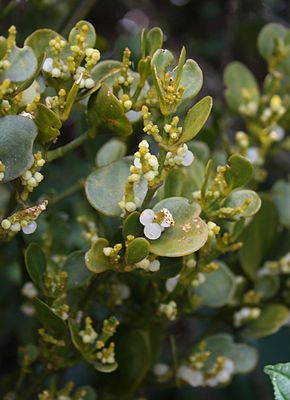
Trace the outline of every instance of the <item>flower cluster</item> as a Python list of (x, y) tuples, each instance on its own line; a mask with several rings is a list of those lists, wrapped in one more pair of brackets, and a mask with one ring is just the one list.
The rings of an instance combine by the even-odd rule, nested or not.
[[(218, 357), (215, 364), (211, 369), (205, 370), (198, 368), (195, 364), (194, 367), (183, 365), (178, 369), (178, 377), (183, 381), (187, 383), (192, 387), (207, 386), (214, 387), (229, 382), (234, 372), (234, 365), (233, 361), (228, 358), (224, 357)], [(200, 366), (203, 366), (203, 363), (200, 363)]]
[(260, 308), (256, 307), (251, 308), (249, 307), (243, 307), (242, 309), (234, 313), (233, 320), (234, 326), (236, 327), (240, 327), (246, 323), (253, 320), (257, 319), (260, 316), (261, 312)]
[(165, 304), (161, 303), (158, 308), (158, 313), (162, 316), (171, 321), (173, 321), (176, 319), (178, 310), (177, 311), (177, 306), (176, 302), (172, 300), (167, 304)]
[(34, 163), (31, 168), (23, 173), (20, 178), (21, 179), (21, 183), (24, 187), (24, 189), (20, 195), (21, 199), (25, 201), (28, 197), (31, 192), (35, 189), (44, 178), (43, 174), (39, 173), (39, 169), (44, 166), (45, 162), (45, 161), (42, 156), (42, 154), (40, 151), (34, 154)]
[(159, 271), (160, 267), (160, 261), (156, 259), (152, 260), (151, 260), (147, 257), (135, 264), (135, 268), (136, 267), (140, 269), (143, 269), (144, 271), (155, 272)]
[(269, 261), (265, 262), (264, 266), (258, 271), (258, 275), (260, 276), (265, 275), (271, 275), (286, 274), (290, 274), (290, 253), (285, 254), (283, 257), (276, 261)]
[(167, 152), (165, 161), (164, 165), (166, 166), (173, 167), (177, 165), (187, 166), (191, 165), (194, 160), (194, 156), (193, 153), (189, 150), (187, 145), (186, 144), (182, 144), (177, 148), (176, 153), (171, 152)]
[(159, 212), (155, 213), (152, 209), (145, 209), (141, 214), (139, 219), (141, 223), (144, 227), (144, 234), (147, 238), (151, 240), (155, 240), (159, 238), (164, 230), (174, 225), (174, 221), (173, 217), (171, 213), (167, 208), (162, 208)]

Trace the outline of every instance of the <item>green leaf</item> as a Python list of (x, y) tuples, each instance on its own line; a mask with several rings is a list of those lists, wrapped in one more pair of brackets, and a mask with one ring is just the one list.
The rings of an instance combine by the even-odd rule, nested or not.
[(39, 130), (39, 134), (38, 137), (41, 142), (45, 144), (51, 142), (57, 138), (60, 134), (60, 130), (62, 123), (57, 114), (48, 108), (44, 105), (38, 102), (35, 112), (35, 116), (34, 120)]
[(227, 197), (225, 202), (224, 205), (226, 207), (236, 208), (241, 206), (246, 203), (245, 202), (246, 200), (250, 200), (250, 203), (244, 211), (234, 216), (233, 219), (238, 219), (242, 217), (244, 218), (248, 218), (256, 214), (260, 208), (261, 206), (261, 200), (257, 193), (251, 190), (235, 190)]
[(290, 363), (283, 364), (269, 365), (264, 368), (264, 372), (269, 375), (274, 389), (275, 400), (286, 400), (290, 399)]
[(205, 277), (206, 281), (194, 290), (196, 294), (201, 300), (201, 306), (205, 306), (217, 308), (222, 307), (228, 303), (231, 300), (235, 290), (235, 277), (225, 263), (218, 261), (219, 268), (211, 273), (203, 273)]
[(0, 59), (2, 59), (5, 55), (7, 48), (7, 39), (5, 37), (1, 36), (0, 37)]
[(102, 364), (93, 357), (91, 356), (90, 352), (91, 351), (86, 349), (84, 344), (83, 343), (79, 334), (80, 329), (76, 321), (72, 319), (68, 320), (69, 329), (72, 341), (75, 347), (80, 353), (85, 360), (94, 367), (97, 371), (105, 373), (109, 373), (115, 370), (118, 366), (116, 362), (112, 364), (104, 365)]
[(230, 168), (226, 173), (225, 177), (228, 183), (233, 189), (245, 185), (251, 179), (253, 171), (253, 167), (251, 163), (244, 157), (237, 154), (233, 154), (228, 161)]
[(31, 243), (28, 247), (25, 252), (25, 262), (27, 271), (30, 277), (35, 284), (42, 289), (44, 288), (44, 275), (46, 271), (46, 258), (40, 246), (35, 243)]
[(175, 89), (178, 89), (182, 75), (183, 68), (186, 58), (186, 51), (184, 46), (183, 46), (180, 54), (178, 64), (176, 68), (175, 75)]
[(217, 334), (212, 336), (205, 338), (206, 346), (206, 350), (210, 351), (210, 357), (206, 362), (206, 366), (211, 367), (219, 356), (223, 356), (233, 361), (235, 366), (235, 373), (240, 374), (244, 374), (248, 373), (255, 368), (258, 360), (258, 357), (256, 349), (252, 347), (245, 344), (239, 343), (234, 343), (231, 335), (225, 334)]
[(286, 182), (282, 180), (278, 180), (274, 185), (272, 189), (273, 197), (273, 199), (277, 207), (280, 219), (280, 223), (287, 228), (290, 229), (290, 183)]
[(53, 312), (49, 306), (38, 298), (34, 298), (33, 301), (33, 305), (35, 309), (37, 318), (45, 329), (49, 331), (53, 331), (57, 334), (61, 336), (62, 339), (66, 339), (67, 335), (67, 328), (65, 322)]
[(71, 45), (75, 45), (78, 43), (77, 39), (77, 35), (79, 35), (82, 31), (83, 27), (86, 26), (87, 28), (85, 43), (85, 48), (94, 48), (96, 41), (96, 33), (94, 28), (92, 24), (87, 21), (82, 20), (80, 21), (79, 21), (71, 31), (68, 38), (70, 46)]
[(101, 81), (106, 78), (111, 78), (107, 80), (111, 83), (112, 79), (114, 79), (116, 74), (118, 74), (123, 65), (122, 62), (114, 60), (104, 60), (106, 61), (101, 61), (96, 64), (92, 69), (91, 71), (91, 75), (92, 79), (97, 82)]
[[(196, 96), (199, 92), (202, 86), (203, 82), (203, 76), (202, 71), (197, 63), (193, 59), (188, 59), (185, 63), (182, 70), (182, 74), (181, 78), (180, 83), (184, 88), (183, 96), (182, 97), (182, 101), (180, 105), (181, 107), (185, 103), (187, 103)], [(175, 68), (174, 73), (177, 72)]]
[(153, 279), (157, 278), (164, 279), (168, 279), (174, 277), (179, 274), (183, 266), (183, 259), (182, 257), (178, 258), (159, 257), (158, 259), (160, 262), (160, 270), (153, 273)]
[[(45, 52), (47, 56), (51, 56), (51, 51), (49, 45), (49, 41), (56, 38), (61, 36), (56, 32), (50, 29), (39, 29), (35, 31), (32, 34), (27, 37), (24, 44), (32, 48), (37, 58), (44, 55)], [(63, 36), (61, 39), (64, 40)]]
[(262, 298), (266, 299), (270, 298), (276, 294), (280, 286), (280, 284), (279, 277), (274, 275), (264, 275), (258, 277), (255, 283), (255, 287), (254, 290), (262, 296)]
[(160, 256), (171, 257), (179, 257), (191, 254), (200, 249), (206, 242), (208, 235), (208, 231), (206, 223), (198, 216), (200, 212), (200, 207), (196, 204), (190, 204), (187, 199), (180, 197), (174, 197), (165, 199), (154, 206), (153, 210), (157, 212), (166, 207), (171, 213), (175, 222), (174, 226), (170, 227), (164, 231), (159, 239), (150, 241), (150, 248), (152, 253)]
[(89, 100), (88, 107), (88, 120), (90, 128), (90, 134), (93, 136), (99, 133), (108, 133), (120, 136), (127, 136), (131, 134), (133, 130), (130, 122), (126, 116), (123, 108), (120, 102), (112, 92), (108, 85), (104, 83), (99, 91), (92, 94)]
[[(91, 173), (87, 178), (85, 185), (86, 196), (90, 204), (96, 209), (105, 215), (120, 216), (121, 212), (121, 209), (118, 204), (122, 199), (129, 174), (130, 166), (132, 162), (132, 158), (125, 158), (100, 168)], [(142, 202), (145, 196), (147, 189), (147, 181), (142, 180), (135, 193), (138, 198)]]
[(224, 83), (226, 87), (225, 94), (226, 99), (229, 106), (233, 111), (238, 112), (241, 105), (245, 103), (244, 95), (242, 94), (246, 92), (251, 102), (258, 104), (260, 95), (257, 83), (255, 78), (249, 69), (240, 62), (231, 62), (226, 68), (224, 74)]
[(92, 245), (90, 249), (85, 254), (85, 263), (87, 267), (90, 271), (95, 273), (99, 273), (103, 272), (112, 268), (112, 264), (109, 262), (109, 258), (104, 255), (103, 251), (104, 247), (109, 247), (109, 243), (106, 238), (105, 240), (104, 238), (100, 238), (95, 241)]
[(269, 23), (262, 28), (258, 36), (257, 44), (259, 52), (266, 60), (270, 60), (277, 48), (278, 40), (284, 40), (287, 30), (283, 25), (276, 23)]
[(11, 115), (0, 118), (0, 159), (5, 166), (4, 178), (4, 182), (10, 181), (17, 178), (29, 168), (30, 168), (34, 161), (33, 153), (32, 152), (33, 144), (37, 134), (37, 129), (35, 123), (30, 118), (14, 115)]
[(174, 60), (174, 56), (169, 50), (163, 49), (158, 49), (154, 54), (151, 61), (151, 66), (156, 68), (157, 77), (162, 80), (168, 67), (173, 64)]
[(157, 27), (155, 27), (146, 32), (145, 36), (146, 48), (145, 55), (149, 55), (151, 58), (155, 52), (162, 47), (163, 41), (163, 33), (161, 29)]
[(142, 260), (148, 256), (150, 251), (150, 247), (149, 243), (146, 239), (142, 238), (136, 238), (129, 244), (126, 250), (126, 259), (128, 264), (133, 264), (137, 263)]
[(206, 164), (210, 156), (210, 150), (207, 144), (201, 141), (195, 140), (192, 141), (187, 143), (187, 145), (190, 151), (192, 151), (195, 157), (196, 158), (205, 164)]
[(33, 50), (29, 47), (26, 46), (22, 48), (14, 47), (10, 53), (8, 59), (11, 64), (10, 68), (7, 69), (1, 76), (1, 80), (8, 79), (13, 83), (17, 83), (27, 81), (33, 77), (37, 71), (38, 65), (37, 59), (35, 55)]
[(271, 304), (265, 306), (262, 310), (260, 316), (255, 320), (247, 324), (241, 333), (243, 337), (247, 338), (252, 339), (258, 338), (270, 335), (278, 331), (288, 321), (289, 315), (289, 310), (284, 305), (278, 304)]
[(98, 167), (102, 167), (107, 165), (124, 157), (126, 153), (127, 149), (127, 147), (125, 143), (117, 139), (111, 139), (111, 140), (107, 142), (101, 147), (96, 156), (96, 164)]
[(251, 222), (244, 230), (239, 239), (242, 241), (243, 245), (239, 253), (241, 264), (244, 271), (253, 281), (256, 278), (257, 270), (262, 267), (263, 263), (266, 259), (274, 244), (274, 241), (277, 236), (278, 222), (278, 213), (272, 201), (265, 197), (262, 197), (262, 205), (258, 213), (253, 218)]
[(132, 235), (136, 237), (141, 236), (142, 236), (144, 227), (141, 224), (139, 220), (140, 214), (141, 213), (136, 211), (134, 212), (129, 214), (126, 218), (123, 223), (122, 230), (123, 238), (126, 239), (128, 235)]
[(116, 358), (120, 367), (110, 376), (111, 382), (113, 381), (114, 385), (110, 385), (110, 391), (113, 393), (117, 393), (119, 397), (121, 393), (127, 396), (139, 386), (145, 377), (150, 367), (151, 367), (152, 357), (149, 335), (145, 331), (137, 329), (134, 330), (127, 327), (126, 328), (120, 329), (116, 337)]
[(68, 277), (66, 287), (68, 290), (85, 285), (92, 276), (91, 272), (86, 268), (85, 260), (85, 256), (83, 251), (76, 251), (71, 253), (66, 260), (63, 265), (62, 270), (68, 272)]
[(210, 113), (212, 106), (212, 99), (210, 96), (206, 96), (193, 106), (188, 112), (186, 116), (185, 120), (183, 124), (182, 133), (177, 143), (185, 143), (193, 139), (199, 132), (202, 128), (206, 122)]

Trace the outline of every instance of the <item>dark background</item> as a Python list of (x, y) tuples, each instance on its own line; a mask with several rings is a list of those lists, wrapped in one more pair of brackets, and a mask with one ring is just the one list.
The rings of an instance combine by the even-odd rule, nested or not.
[[(125, 46), (131, 47), (134, 58), (138, 56), (139, 37), (141, 28), (160, 26), (166, 36), (164, 46), (178, 53), (183, 45), (186, 46), (188, 58), (193, 58), (199, 63), (204, 73), (204, 85), (203, 92), (213, 96), (216, 103), (219, 99), (223, 103), (223, 90), (222, 77), (224, 68), (231, 60), (239, 60), (247, 64), (261, 83), (266, 71), (266, 66), (256, 50), (257, 33), (266, 22), (280, 22), (287, 26), (290, 15), (290, 0), (138, 0), (46, 0), (6, 1), (0, 0), (0, 34), (5, 34), (6, 29), (12, 24), (16, 25), (18, 32), (18, 44), (22, 45), (25, 37), (36, 29), (43, 27), (50, 27), (65, 36), (78, 19), (86, 19), (95, 25), (98, 36), (98, 46), (102, 53), (102, 58), (120, 57)], [(184, 399), (203, 400), (209, 398), (215, 400), (240, 400), (244, 399), (271, 400), (273, 396), (269, 381), (262, 371), (264, 365), (270, 363), (285, 362), (290, 360), (289, 339), (288, 333), (285, 329), (270, 338), (265, 338), (254, 344), (258, 347), (260, 354), (260, 364), (256, 371), (245, 377), (236, 377), (228, 388), (218, 390), (204, 389), (188, 389), (158, 393), (148, 393), (148, 399)]]

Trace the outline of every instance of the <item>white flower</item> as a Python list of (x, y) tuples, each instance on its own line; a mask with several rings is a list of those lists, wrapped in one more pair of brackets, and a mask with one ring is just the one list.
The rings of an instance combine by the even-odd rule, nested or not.
[(156, 259), (152, 261), (151, 261), (148, 268), (150, 272), (156, 272), (160, 270), (160, 261)]
[(46, 72), (48, 72), (48, 73), (52, 71), (53, 67), (53, 59), (51, 58), (46, 58), (43, 64), (43, 65), (42, 69)]
[[(144, 227), (144, 235), (151, 240), (155, 240), (160, 237), (165, 228), (169, 228), (170, 226), (174, 225), (174, 221), (172, 215), (168, 209), (164, 208), (155, 214), (153, 210), (149, 209), (145, 209), (141, 214), (139, 219), (141, 223)], [(161, 219), (161, 221), (159, 222), (156, 221)]]
[(246, 153), (245, 158), (249, 160), (252, 164), (258, 164), (260, 160), (259, 151), (260, 150), (256, 147), (251, 147), (249, 148), (248, 148)]
[(181, 274), (179, 274), (174, 277), (167, 279), (165, 285), (166, 289), (169, 293), (173, 292), (175, 288), (177, 285), (180, 275)]
[(161, 225), (160, 225), (157, 223), (150, 223), (144, 226), (144, 234), (147, 238), (151, 240), (155, 240), (159, 238), (160, 237), (163, 230), (162, 229)]
[(154, 365), (153, 370), (154, 374), (158, 377), (160, 377), (166, 374), (169, 370), (170, 369), (168, 365), (163, 363), (159, 363)]
[(178, 377), (189, 384), (189, 385), (193, 387), (197, 387), (203, 385), (204, 381), (203, 374), (199, 371), (194, 370), (186, 366), (181, 366), (178, 370)]
[(185, 144), (183, 145), (186, 151), (185, 152), (185, 153), (183, 157), (182, 164), (183, 166), (187, 166), (191, 165), (194, 159), (194, 157), (193, 153), (189, 150), (188, 151), (188, 146)]
[(29, 225), (22, 227), (22, 230), (25, 235), (26, 234), (32, 234), (36, 231), (37, 227), (37, 223), (34, 221), (31, 222), (27, 224)]
[(149, 209), (145, 209), (141, 214), (139, 219), (142, 225), (146, 226), (148, 224), (153, 222), (155, 217), (155, 214), (153, 210)]
[(21, 291), (22, 295), (30, 299), (31, 299), (37, 296), (38, 294), (38, 292), (35, 286), (32, 282), (29, 281), (24, 284)]

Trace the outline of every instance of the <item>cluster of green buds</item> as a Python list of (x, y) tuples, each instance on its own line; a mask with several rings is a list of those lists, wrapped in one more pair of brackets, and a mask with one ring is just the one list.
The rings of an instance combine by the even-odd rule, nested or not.
[(123, 245), (121, 243), (117, 243), (112, 247), (108, 246), (103, 248), (103, 253), (107, 258), (108, 256), (109, 261), (112, 265), (120, 263), (119, 262), (121, 257), (120, 253), (122, 249)]
[(79, 388), (74, 394), (72, 392), (75, 385), (74, 382), (68, 382), (65, 386), (65, 387), (61, 389), (56, 392), (55, 388), (54, 388), (50, 390), (45, 390), (41, 392), (38, 396), (38, 400), (84, 400), (88, 398), (89, 392), (88, 388), (86, 387)]
[(42, 154), (39, 150), (38, 152), (34, 154), (34, 162), (31, 168), (23, 173), (20, 177), (22, 186), (24, 186), (24, 190), (21, 192), (20, 196), (21, 200), (26, 201), (29, 195), (39, 184), (44, 178), (43, 174), (41, 174), (38, 170), (44, 166), (45, 162), (44, 157), (43, 159)]
[(164, 317), (170, 321), (174, 321), (176, 319), (178, 311), (176, 302), (173, 300), (166, 304), (165, 303), (161, 303), (158, 308), (158, 314), (163, 317)]
[(47, 204), (47, 200), (45, 200), (36, 206), (30, 207), (26, 209), (18, 211), (6, 218), (1, 221), (0, 236), (7, 236), (12, 235), (22, 230), (26, 234), (30, 234), (34, 233), (37, 227), (36, 220), (43, 211), (46, 210)]
[(146, 105), (143, 105), (141, 110), (143, 119), (143, 126), (144, 124), (143, 130), (146, 134), (151, 135), (157, 143), (158, 143), (162, 142), (162, 138), (159, 132), (160, 132), (158, 125), (153, 122), (151, 113)]
[(56, 347), (63, 347), (65, 346), (65, 342), (61, 339), (58, 339), (56, 338), (52, 335), (48, 333), (47, 332), (44, 328), (40, 328), (38, 331), (40, 338), (41, 341), (46, 345)]
[(109, 339), (115, 334), (119, 321), (115, 317), (111, 317), (103, 321), (102, 334), (98, 334), (95, 330), (92, 325), (92, 321), (90, 317), (86, 317), (85, 322), (85, 328), (79, 332), (82, 342), (90, 353), (90, 359), (96, 359), (104, 365), (110, 365), (115, 363), (115, 351), (114, 353), (115, 345), (113, 341), (108, 344)]
[(113, 86), (113, 90), (115, 95), (117, 95), (120, 89), (121, 91), (121, 88), (124, 94), (128, 94), (131, 86), (134, 82), (134, 78), (130, 71), (131, 61), (130, 62), (131, 52), (129, 48), (125, 48), (124, 53), (123, 51), (122, 66), (120, 72), (120, 73)]
[(16, 28), (13, 24), (8, 30), (8, 36), (6, 40), (4, 37), (1, 37), (1, 47), (0, 68), (0, 74), (9, 69), (11, 65), (11, 63), (8, 58), (12, 50), (16, 43)]
[(257, 307), (243, 307), (238, 311), (234, 313), (233, 318), (233, 322), (234, 326), (238, 328), (247, 323), (251, 321), (255, 320), (259, 317), (261, 313), (261, 309)]
[(47, 270), (44, 275), (44, 285), (48, 293), (53, 297), (57, 297), (64, 292), (66, 285), (68, 277), (68, 273), (65, 271), (60, 270), (55, 272), (56, 271)]
[[(65, 39), (62, 39), (59, 35), (49, 41), (49, 44), (52, 57), (47, 57), (44, 62), (42, 68), (45, 74), (46, 74), (52, 78), (66, 80), (72, 76), (74, 80), (79, 86), (80, 89), (91, 89), (96, 85), (91, 73), (92, 68), (96, 65), (100, 58), (100, 51), (87, 45), (87, 37), (89, 34), (89, 27), (87, 23), (83, 22), (79, 29), (79, 33), (76, 34), (74, 40), (69, 46)], [(70, 51), (70, 55), (66, 55), (68, 51)]]
[(148, 184), (148, 188), (152, 188), (157, 184), (158, 180), (158, 171), (159, 165), (158, 160), (156, 156), (151, 154), (149, 148), (148, 141), (144, 140), (139, 143), (139, 149), (134, 155), (134, 164), (130, 168), (130, 174), (128, 178), (126, 186), (124, 195), (122, 199), (119, 203), (120, 208), (125, 212), (131, 212), (135, 211), (140, 204), (140, 199), (135, 197), (134, 188), (139, 183), (143, 175)]
[(268, 275), (289, 274), (290, 274), (290, 253), (288, 253), (276, 261), (269, 261), (265, 262), (264, 266), (258, 272), (259, 276)]
[(242, 89), (243, 105), (242, 103), (239, 107), (239, 112), (244, 115), (248, 117), (252, 117), (256, 115), (259, 106), (258, 103), (252, 100), (251, 92), (248, 89), (244, 88)]

